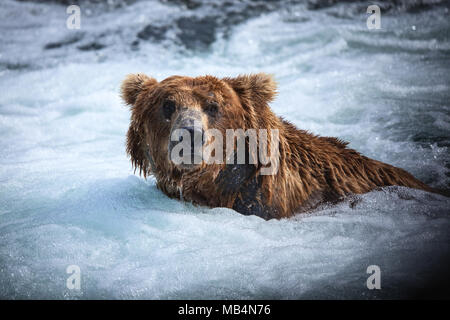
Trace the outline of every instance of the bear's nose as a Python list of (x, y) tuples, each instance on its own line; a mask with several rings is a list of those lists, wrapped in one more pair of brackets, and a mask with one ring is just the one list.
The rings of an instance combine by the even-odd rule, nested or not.
[(191, 142), (191, 146), (192, 150), (194, 150), (194, 146), (200, 146), (205, 144), (204, 134), (204, 130), (201, 128), (191, 126), (187, 126), (180, 129), (185, 130), (189, 133)]

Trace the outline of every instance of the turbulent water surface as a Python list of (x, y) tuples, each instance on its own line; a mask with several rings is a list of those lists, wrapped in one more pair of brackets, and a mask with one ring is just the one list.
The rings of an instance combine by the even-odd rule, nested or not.
[[(127, 73), (144, 72), (160, 80), (172, 74), (229, 76), (262, 71), (274, 74), (279, 86), (279, 95), (272, 105), (273, 110), (305, 130), (350, 141), (350, 146), (368, 156), (404, 168), (433, 187), (449, 190), (450, 102), (450, 24), (448, 3), (437, 1), (394, 1), (381, 3), (381, 30), (367, 29), (367, 2), (336, 4), (332, 1), (108, 1), (81, 1), (81, 29), (66, 29), (66, 0), (44, 3), (4, 0), (0, 2), (0, 298), (208, 298), (401, 298), (413, 296), (444, 278), (436, 270), (446, 269), (450, 247), (449, 197), (398, 187), (375, 191), (289, 219), (265, 221), (255, 216), (244, 216), (225, 208), (208, 209), (169, 199), (156, 188), (154, 178), (144, 179), (134, 175), (124, 147), (130, 112), (119, 99), (119, 84)], [(381, 270), (381, 290), (367, 290), (367, 266), (376, 264)], [(81, 267), (81, 290), (69, 290), (66, 286), (68, 265)]]

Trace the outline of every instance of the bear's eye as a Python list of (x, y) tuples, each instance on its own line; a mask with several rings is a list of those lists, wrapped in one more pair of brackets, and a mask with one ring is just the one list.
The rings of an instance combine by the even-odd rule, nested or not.
[(218, 111), (219, 106), (217, 102), (213, 101), (211, 101), (206, 104), (204, 108), (205, 112), (209, 113), (211, 115), (215, 115)]
[(172, 100), (166, 100), (163, 106), (163, 112), (164, 118), (168, 121), (171, 119), (172, 115), (175, 111), (176, 107), (175, 102)]

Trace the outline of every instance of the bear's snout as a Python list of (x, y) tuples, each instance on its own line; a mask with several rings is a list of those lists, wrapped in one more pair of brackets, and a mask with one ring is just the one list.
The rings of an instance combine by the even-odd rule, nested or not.
[(203, 146), (205, 143), (205, 132), (202, 125), (200, 112), (195, 110), (186, 110), (178, 114), (173, 123), (169, 139), (168, 155), (170, 160), (177, 166), (184, 169), (192, 168), (202, 163), (203, 159)]
[(203, 128), (201, 128), (190, 126), (192, 127), (184, 127), (180, 129), (188, 132), (191, 139), (191, 150), (195, 150), (195, 146), (198, 145), (205, 145), (204, 132)]

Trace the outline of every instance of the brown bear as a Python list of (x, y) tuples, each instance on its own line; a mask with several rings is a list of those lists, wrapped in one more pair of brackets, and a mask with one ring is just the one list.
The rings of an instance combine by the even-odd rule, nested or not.
[[(121, 89), (123, 99), (131, 108), (131, 120), (127, 136), (127, 152), (135, 169), (145, 177), (151, 174), (155, 176), (158, 188), (170, 197), (182, 199), (200, 205), (231, 208), (245, 215), (256, 215), (265, 219), (290, 217), (296, 213), (312, 209), (322, 203), (339, 201), (347, 195), (365, 193), (378, 187), (395, 185), (434, 191), (429, 187), (404, 170), (366, 157), (347, 147), (347, 143), (332, 137), (321, 137), (296, 128), (293, 124), (274, 114), (268, 105), (276, 94), (276, 83), (270, 75), (261, 73), (221, 79), (209, 75), (200, 77), (172, 76), (160, 82), (143, 74), (129, 75), (123, 82)], [(170, 159), (176, 147), (171, 135), (178, 128), (201, 137), (199, 143), (203, 148), (214, 140), (204, 133), (210, 128), (226, 136), (228, 129), (236, 130), (261, 129), (270, 130), (266, 136), (269, 141), (277, 141), (277, 153), (271, 143), (266, 159), (255, 159), (255, 152), (249, 147), (251, 140), (249, 136), (245, 136), (245, 162), (235, 163), (237, 152), (230, 152), (224, 148), (228, 161), (209, 163), (204, 161), (176, 163)], [(187, 143), (192, 147), (185, 155), (189, 159), (201, 153), (194, 150), (194, 138)], [(262, 174), (262, 170), (277, 162), (277, 170), (272, 174)], [(230, 144), (232, 150), (237, 146), (238, 136)], [(179, 141), (190, 139), (183, 136)]]

